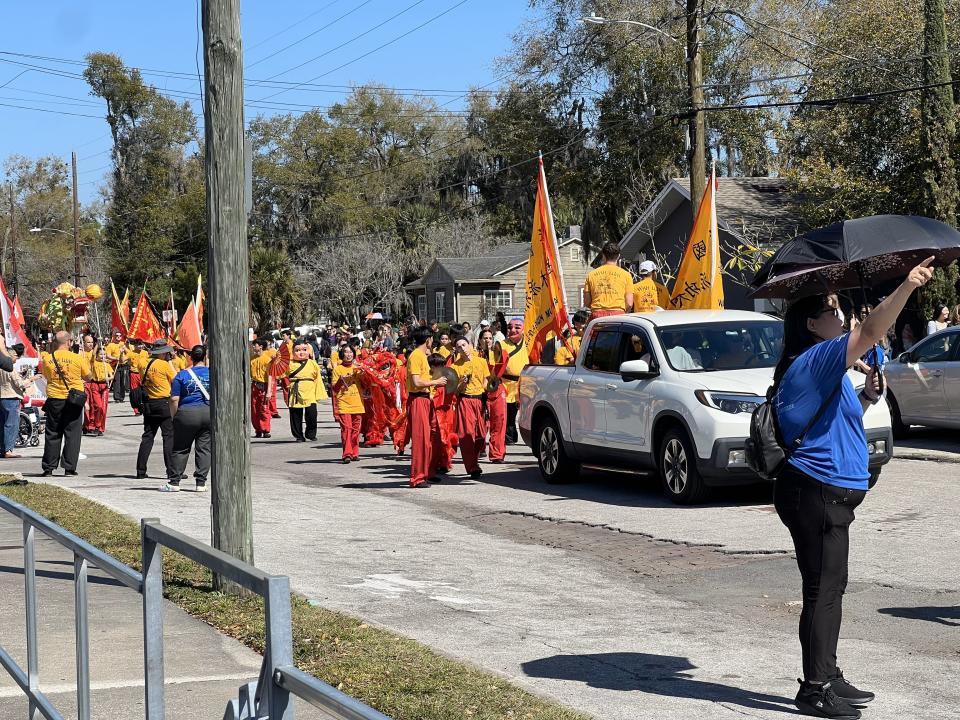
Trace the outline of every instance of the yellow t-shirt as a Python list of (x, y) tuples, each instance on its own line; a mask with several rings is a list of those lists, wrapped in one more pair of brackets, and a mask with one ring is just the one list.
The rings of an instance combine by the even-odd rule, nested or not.
[[(110, 357), (117, 358), (116, 362), (112, 360), (109, 362), (120, 364), (119, 360), (124, 344), (112, 342), (105, 345), (105, 351), (109, 359)], [(121, 364), (128, 364), (129, 360), (128, 360)]]
[(468, 360), (461, 356), (451, 366), (461, 379), (468, 373), (471, 377), (462, 391), (462, 395), (477, 396), (482, 395), (486, 389), (486, 383), (490, 373), (489, 366), (486, 360), (478, 354), (475, 354)]
[(108, 362), (97, 360), (96, 357), (97, 351), (83, 351), (81, 354), (83, 371), (84, 375), (89, 377), (89, 381), (94, 382), (106, 382), (113, 371)]
[(364, 414), (364, 408), (360, 391), (362, 372), (356, 365), (347, 366), (339, 363), (332, 371), (331, 382), (333, 389), (337, 411), (342, 414)]
[(669, 309), (669, 293), (663, 285), (655, 281), (650, 275), (643, 278), (633, 286), (634, 304), (634, 312), (654, 312), (658, 306), (663, 309)]
[(176, 355), (172, 361), (171, 361), (174, 368), (179, 372), (179, 371), (187, 368), (190, 364), (188, 356)]
[(585, 289), (589, 292), (591, 299), (590, 310), (615, 310), (626, 311), (625, 298), (627, 294), (632, 292), (633, 280), (629, 272), (617, 266), (611, 265), (604, 265), (589, 272), (585, 281)]
[(426, 352), (422, 348), (418, 348), (410, 353), (407, 363), (407, 388), (408, 394), (425, 394), (429, 395), (430, 388), (419, 388), (413, 385), (413, 376), (419, 376), (423, 382), (431, 379), (431, 372)]
[(141, 363), (145, 364), (149, 357), (148, 353), (144, 350), (138, 351), (128, 346), (127, 353), (127, 361), (131, 368), (131, 372), (139, 374), (140, 372), (139, 367)]
[(84, 391), (83, 374), (84, 376), (83, 360), (79, 354), (64, 350), (57, 350), (55, 353), (57, 362), (65, 380), (66, 384), (62, 380), (50, 353), (45, 352), (41, 354), (42, 372), (47, 381), (47, 397), (51, 399), (66, 399), (69, 389)]
[(338, 350), (331, 350), (330, 361), (331, 367), (337, 367), (340, 363), (340, 355)]
[(269, 368), (277, 351), (270, 349), (263, 352), (260, 356), (252, 359), (250, 364), (251, 370), (251, 377), (254, 382), (264, 383), (268, 382)]
[(519, 383), (518, 379), (522, 371), (529, 363), (529, 358), (527, 350), (522, 340), (520, 346), (514, 344), (508, 339), (499, 342), (501, 347), (502, 357), (507, 358), (504, 372), (501, 378), (506, 394), (506, 402), (509, 404), (518, 402), (519, 395), (518, 393)]
[(566, 345), (561, 345), (557, 350), (555, 357), (555, 364), (563, 366), (574, 364), (576, 357), (579, 352), (582, 338), (578, 335), (574, 335), (567, 339), (572, 351), (568, 350)]
[[(172, 362), (159, 358), (140, 359), (135, 366), (142, 378), (142, 386), (147, 398), (152, 400), (165, 398), (169, 398), (171, 394), (171, 384), (177, 372), (174, 368)], [(147, 369), (149, 364), (149, 372)]]
[(309, 359), (305, 361), (292, 360), (287, 373), (290, 384), (288, 407), (295, 408), (303, 408), (315, 404), (317, 400), (321, 398), (321, 394), (325, 395), (320, 377), (320, 368), (314, 360)]

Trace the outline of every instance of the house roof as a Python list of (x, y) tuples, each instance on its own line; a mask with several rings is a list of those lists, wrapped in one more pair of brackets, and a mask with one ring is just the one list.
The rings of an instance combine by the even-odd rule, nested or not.
[[(718, 226), (741, 239), (747, 237), (764, 242), (782, 241), (793, 237), (805, 227), (795, 208), (799, 196), (788, 191), (787, 182), (784, 178), (759, 177), (721, 177), (716, 197)], [(621, 240), (622, 253), (631, 258), (641, 251), (663, 222), (681, 205), (690, 200), (689, 178), (673, 178), (665, 186)]]
[[(438, 264), (452, 277), (453, 281), (458, 283), (481, 282), (498, 283), (500, 276), (526, 263), (530, 254), (530, 242), (504, 244), (482, 256), (465, 258), (461, 257), (437, 257), (421, 278), (406, 285), (410, 290), (424, 287), (426, 279)], [(559, 242), (558, 248), (580, 239), (575, 238)]]

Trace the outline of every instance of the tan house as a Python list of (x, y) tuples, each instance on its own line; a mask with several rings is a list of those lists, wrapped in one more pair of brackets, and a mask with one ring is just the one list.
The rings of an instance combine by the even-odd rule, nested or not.
[[(530, 242), (505, 244), (486, 256), (472, 258), (442, 257), (434, 260), (421, 278), (404, 286), (411, 298), (416, 317), (431, 322), (470, 322), (475, 325), (480, 319), (493, 319), (498, 311), (507, 316), (522, 315), (525, 301), (524, 289), (530, 250)], [(585, 257), (578, 227), (572, 227), (570, 238), (559, 242), (558, 247), (563, 274), (567, 306), (571, 313), (582, 306), (582, 293), (585, 277), (590, 267)]]

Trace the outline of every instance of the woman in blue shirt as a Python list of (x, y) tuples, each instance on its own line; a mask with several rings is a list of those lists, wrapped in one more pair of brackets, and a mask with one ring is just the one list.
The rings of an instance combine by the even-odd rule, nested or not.
[(173, 419), (174, 439), (172, 455), (172, 477), (160, 490), (164, 492), (178, 492), (189, 456), (191, 445), (195, 448), (195, 474), (196, 492), (205, 492), (210, 467), (211, 435), (210, 406), (210, 382), (209, 369), (206, 365), (206, 348), (200, 344), (192, 348), (190, 352), (192, 367), (179, 371), (171, 383), (170, 409)]
[(836, 657), (848, 563), (849, 528), (869, 486), (868, 457), (862, 415), (882, 394), (880, 379), (872, 368), (859, 396), (846, 373), (893, 325), (913, 291), (930, 280), (932, 257), (911, 271), (906, 280), (857, 327), (845, 335), (838, 307), (825, 294), (796, 300), (785, 313), (783, 352), (774, 373), (776, 413), (783, 441), (790, 447), (823, 405), (824, 411), (803, 438), (776, 481), (774, 494), (777, 513), (791, 534), (802, 579), (803, 605), (799, 628), (804, 676), (795, 704), (803, 713), (832, 718), (857, 719), (861, 712), (853, 706), (872, 701), (874, 694), (859, 690), (843, 678)]

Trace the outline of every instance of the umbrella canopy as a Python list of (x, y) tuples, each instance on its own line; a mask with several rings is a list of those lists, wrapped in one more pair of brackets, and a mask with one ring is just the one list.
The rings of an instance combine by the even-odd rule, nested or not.
[(925, 217), (880, 215), (840, 222), (795, 238), (783, 245), (763, 266), (752, 281), (754, 297), (791, 298), (864, 286), (904, 276), (914, 267), (931, 255), (935, 257), (934, 266), (944, 266), (960, 257), (960, 232), (942, 222)]

